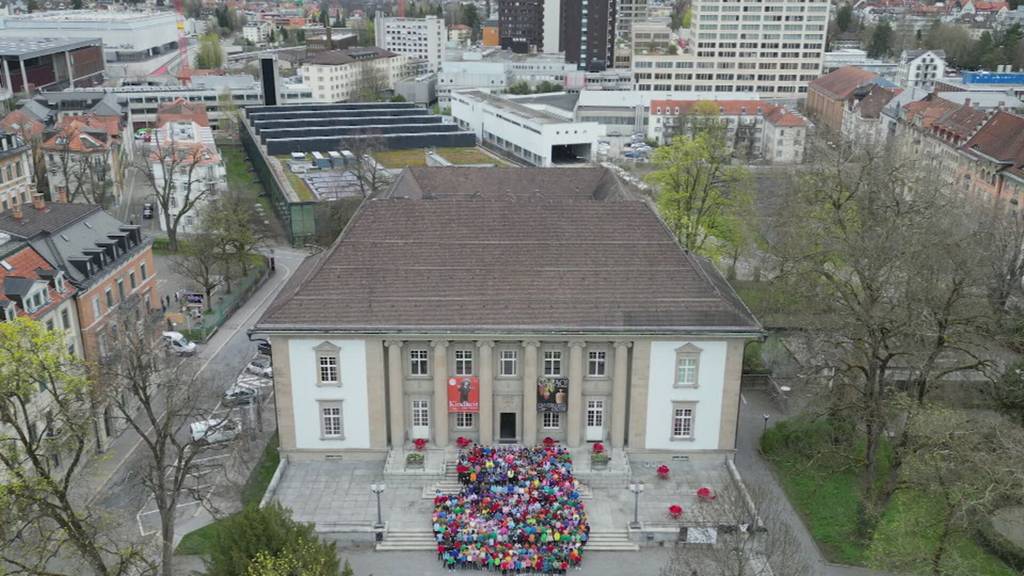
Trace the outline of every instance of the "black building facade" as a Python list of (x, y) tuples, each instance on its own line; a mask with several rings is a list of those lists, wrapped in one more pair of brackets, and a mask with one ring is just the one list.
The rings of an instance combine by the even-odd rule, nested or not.
[(611, 67), (614, 60), (614, 33), (616, 17), (616, 9), (615, 0), (562, 0), (561, 9), (561, 39), (566, 61), (577, 64), (577, 69), (593, 72), (599, 72)]

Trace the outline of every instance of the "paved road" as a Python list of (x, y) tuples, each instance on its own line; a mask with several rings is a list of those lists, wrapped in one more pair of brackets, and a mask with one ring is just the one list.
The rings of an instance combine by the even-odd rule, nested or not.
[[(237, 375), (255, 353), (256, 345), (248, 340), (246, 332), (264, 311), (307, 253), (283, 247), (275, 247), (277, 271), (253, 297), (227, 321), (208, 343), (200, 347), (195, 357), (189, 360), (195, 364), (208, 387), (204, 403), (212, 408), (219, 402), (222, 392), (234, 382)], [(84, 475), (87, 483), (81, 497), (104, 511), (108, 516), (112, 529), (134, 538), (140, 536), (136, 515), (146, 503), (148, 495), (138, 479), (137, 471), (145, 467), (148, 455), (139, 436), (130, 430), (125, 430), (112, 444), (106, 453), (90, 462)], [(266, 429), (273, 428), (272, 402), (264, 408)], [(259, 452), (251, 449), (246, 459), (254, 462)]]

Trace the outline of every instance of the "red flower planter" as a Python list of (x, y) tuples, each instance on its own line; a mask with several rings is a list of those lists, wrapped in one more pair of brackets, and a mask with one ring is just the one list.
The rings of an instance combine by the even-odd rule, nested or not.
[(598, 442), (592, 445), (592, 452), (596, 454), (604, 453), (605, 449), (605, 447), (602, 442)]
[(667, 465), (662, 464), (658, 467), (656, 471), (659, 478), (664, 479), (669, 479), (670, 469)]
[(471, 440), (465, 437), (461, 436), (457, 438), (456, 443), (459, 448), (465, 448), (469, 446), (472, 442)]
[(414, 446), (417, 451), (422, 451), (425, 447), (427, 443), (427, 440), (422, 438), (418, 438), (413, 441)]
[(681, 506), (677, 504), (673, 504), (668, 507), (668, 512), (669, 516), (673, 519), (678, 519), (683, 515), (683, 510)]
[(698, 498), (703, 501), (712, 501), (717, 497), (714, 493), (710, 488), (706, 487), (701, 487), (695, 492)]
[(550, 448), (554, 446), (557, 442), (554, 438), (550, 437), (545, 437), (543, 440), (543, 445), (548, 448)]

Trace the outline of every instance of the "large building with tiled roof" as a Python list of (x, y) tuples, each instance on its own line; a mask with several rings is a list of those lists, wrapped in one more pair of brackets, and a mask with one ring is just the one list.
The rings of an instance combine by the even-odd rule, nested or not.
[(41, 147), (47, 168), (50, 199), (68, 202), (88, 202), (109, 205), (121, 197), (123, 181), (123, 175), (131, 142), (125, 142), (123, 121), (120, 115), (103, 116), (91, 113), (80, 116), (64, 116), (52, 130), (47, 132)]
[(877, 74), (856, 67), (846, 66), (813, 80), (809, 83), (806, 104), (806, 111), (810, 117), (821, 125), (833, 132), (837, 133), (841, 132), (843, 115), (847, 101), (856, 89), (873, 82), (878, 78)]
[(416, 438), (444, 448), (461, 436), (484, 443), (515, 442), (531, 445), (548, 436), (575, 448), (599, 441), (610, 443), (615, 459), (622, 451), (730, 453), (735, 447), (742, 358), (745, 342), (760, 335), (761, 326), (718, 271), (706, 260), (682, 249), (647, 201), (631, 196), (602, 168), (554, 169), (419, 168), (405, 171), (391, 190), (366, 200), (332, 247), (303, 263), (251, 331), (272, 343), (281, 450), (293, 458), (407, 449)]
[(1017, 206), (1024, 201), (1024, 116), (1002, 111), (992, 114), (990, 119), (967, 140), (960, 149), (966, 160), (959, 184), (964, 191), (1005, 200)]

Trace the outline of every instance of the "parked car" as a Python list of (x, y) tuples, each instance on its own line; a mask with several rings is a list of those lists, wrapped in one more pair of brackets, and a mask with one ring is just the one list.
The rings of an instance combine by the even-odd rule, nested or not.
[(235, 385), (225, 391), (222, 400), (222, 404), (227, 407), (232, 407), (248, 405), (255, 401), (257, 397), (257, 391), (251, 388)]
[(143, 219), (152, 219), (154, 216), (154, 207), (153, 203), (148, 202), (143, 204), (142, 215)]
[(196, 344), (190, 341), (181, 333), (172, 331), (162, 332), (161, 340), (170, 351), (181, 356), (188, 356), (194, 354), (196, 348)]
[(271, 378), (273, 374), (272, 367), (272, 361), (270, 357), (259, 355), (249, 362), (245, 369), (246, 372), (267, 378)]
[(199, 443), (212, 444), (230, 441), (237, 437), (242, 431), (242, 425), (240, 420), (236, 419), (211, 419), (190, 423), (190, 429), (191, 437), (193, 441)]

